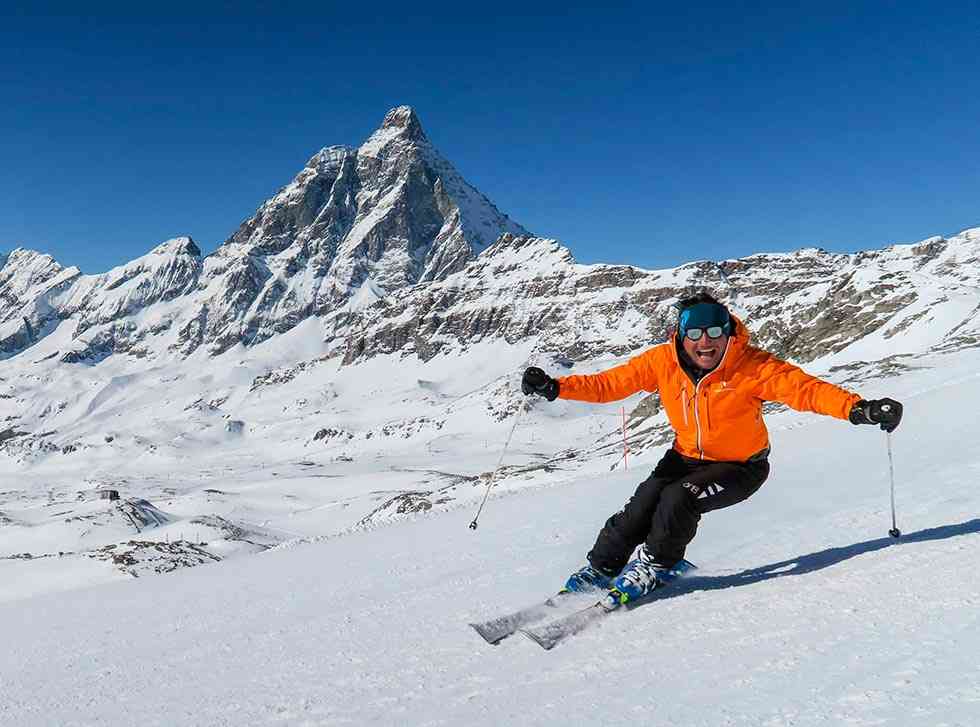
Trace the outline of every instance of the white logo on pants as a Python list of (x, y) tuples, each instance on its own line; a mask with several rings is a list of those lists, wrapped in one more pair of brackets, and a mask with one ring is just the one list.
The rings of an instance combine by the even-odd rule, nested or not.
[[(716, 483), (713, 483), (708, 485), (705, 489), (698, 497), (698, 499), (704, 499), (710, 496), (713, 496), (722, 492), (724, 489), (721, 485)], [(695, 491), (692, 487), (692, 492)]]

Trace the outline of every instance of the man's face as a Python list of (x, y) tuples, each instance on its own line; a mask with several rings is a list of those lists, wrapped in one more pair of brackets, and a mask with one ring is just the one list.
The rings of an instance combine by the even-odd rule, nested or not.
[(726, 350), (729, 340), (729, 336), (723, 334), (720, 338), (710, 339), (705, 332), (699, 340), (695, 341), (685, 336), (682, 342), (683, 349), (690, 359), (698, 366), (703, 369), (708, 370), (715, 368), (720, 362)]

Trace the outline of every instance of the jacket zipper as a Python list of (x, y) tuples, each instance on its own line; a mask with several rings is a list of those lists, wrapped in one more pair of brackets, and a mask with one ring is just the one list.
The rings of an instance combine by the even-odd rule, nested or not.
[(702, 438), (699, 411), (699, 393), (700, 385), (708, 378), (722, 367), (724, 363), (731, 345), (731, 341), (729, 341), (722, 359), (714, 369), (703, 376), (697, 383), (695, 387), (694, 398), (694, 407), (695, 419), (697, 427), (697, 444), (699, 452), (699, 459), (704, 459), (704, 454), (702, 444)]
[(696, 384), (694, 395), (694, 410), (697, 432), (697, 445), (699, 452), (699, 459), (704, 459), (704, 454), (702, 446), (702, 439), (699, 412), (699, 396), (698, 396), (700, 384), (707, 376), (707, 375)]
[(710, 388), (705, 391), (705, 399), (706, 421), (706, 430), (710, 432), (712, 425), (711, 418), (710, 395)]
[(685, 427), (689, 425), (688, 412), (688, 408), (687, 387), (686, 382), (682, 388), (682, 395), (683, 413)]

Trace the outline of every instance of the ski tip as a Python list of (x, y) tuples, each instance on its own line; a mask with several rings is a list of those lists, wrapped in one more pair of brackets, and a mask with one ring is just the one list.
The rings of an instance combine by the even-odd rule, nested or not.
[(545, 639), (539, 636), (530, 630), (520, 629), (520, 633), (528, 638), (545, 650), (550, 650), (555, 646), (557, 642)]
[(498, 646), (503, 637), (494, 637), (482, 629), (480, 624), (469, 623), (469, 624), (489, 645)]

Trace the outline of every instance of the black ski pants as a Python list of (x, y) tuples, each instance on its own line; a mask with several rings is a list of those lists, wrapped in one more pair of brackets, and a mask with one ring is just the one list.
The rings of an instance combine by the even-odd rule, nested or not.
[(720, 462), (689, 459), (670, 449), (658, 464), (652, 474), (642, 482), (624, 508), (607, 520), (588, 556), (589, 562), (599, 570), (612, 575), (618, 574), (626, 564), (634, 549), (643, 542), (659, 564), (672, 565), (684, 557), (687, 546), (694, 537), (702, 514), (734, 505), (748, 498), (759, 489), (769, 474), (769, 463), (764, 454), (745, 462)]

